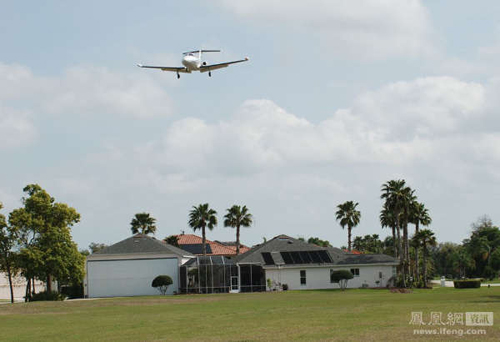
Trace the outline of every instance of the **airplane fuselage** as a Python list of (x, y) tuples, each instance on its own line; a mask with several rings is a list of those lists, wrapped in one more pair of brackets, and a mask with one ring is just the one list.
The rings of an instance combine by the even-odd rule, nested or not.
[(188, 72), (195, 71), (199, 70), (202, 63), (201, 63), (200, 59), (195, 56), (191, 55), (185, 55), (182, 60), (182, 64), (187, 68)]

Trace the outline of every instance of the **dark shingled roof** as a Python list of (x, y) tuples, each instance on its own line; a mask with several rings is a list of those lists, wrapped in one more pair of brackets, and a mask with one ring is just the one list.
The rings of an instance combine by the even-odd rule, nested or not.
[(321, 247), (314, 244), (310, 244), (300, 240), (284, 235), (280, 235), (262, 244), (254, 246), (250, 251), (233, 258), (235, 263), (244, 264), (258, 264), (265, 265), (265, 260), (261, 253), (266, 252), (270, 253), (275, 264), (284, 266), (285, 267), (297, 265), (293, 264), (286, 265), (280, 253), (280, 252), (309, 251), (327, 251), (333, 261), (325, 265), (349, 265), (364, 264), (387, 263), (398, 263), (398, 260), (390, 256), (381, 254), (368, 254), (356, 255), (347, 253), (338, 248), (332, 247)]
[(179, 256), (192, 256), (192, 254), (174, 246), (165, 243), (149, 236), (140, 234), (138, 234), (121, 241), (92, 254), (93, 255), (126, 254), (175, 254)]

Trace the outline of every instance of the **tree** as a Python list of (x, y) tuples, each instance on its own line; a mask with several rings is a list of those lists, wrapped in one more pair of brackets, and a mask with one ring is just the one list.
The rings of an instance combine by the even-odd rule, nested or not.
[[(397, 237), (398, 254), (400, 258), (400, 267), (399, 271), (403, 270), (402, 284), (405, 288), (407, 283), (407, 278), (409, 274), (409, 250), (408, 227), (411, 203), (416, 200), (413, 190), (407, 186), (405, 180), (390, 180), (382, 185), (382, 192), (381, 199), (385, 200), (383, 210), (389, 211), (395, 220)], [(401, 230), (403, 230), (403, 236), (401, 239)]]
[(177, 247), (179, 247), (178, 238), (176, 235), (170, 235), (164, 239), (164, 242), (170, 245)]
[(166, 275), (158, 275), (152, 282), (152, 287), (153, 287), (157, 288), (159, 292), (163, 295), (165, 295), (167, 291), (169, 284), (170, 286), (173, 282), (170, 276)]
[(236, 228), (236, 254), (239, 255), (240, 247), (240, 227), (250, 227), (253, 222), (252, 214), (249, 212), (247, 207), (245, 206), (242, 207), (234, 204), (231, 208), (227, 209), (227, 212), (225, 216), (224, 225), (225, 227), (229, 227)]
[[(427, 226), (431, 224), (432, 220), (429, 214), (428, 210), (423, 203), (420, 203), (416, 201), (411, 202), (410, 218), (410, 222), (415, 225), (415, 234), (419, 233), (419, 225)], [(415, 251), (415, 264), (417, 265), (415, 268), (415, 277), (418, 281), (419, 277), (419, 270), (418, 263), (419, 265), (419, 260), (418, 247)]]
[(138, 234), (138, 233), (146, 235), (151, 234), (155, 234), (157, 228), (155, 224), (157, 220), (149, 215), (151, 214), (143, 212), (144, 213), (137, 213), (131, 222), (131, 230), (133, 234)]
[(397, 221), (394, 212), (388, 207), (388, 203), (383, 204), (383, 208), (379, 217), (382, 228), (386, 227), (390, 227), (392, 230), (392, 243), (394, 255), (395, 258), (399, 257), (398, 256), (398, 248), (396, 243), (397, 239), (396, 237)]
[(331, 245), (328, 240), (321, 240), (320, 238), (316, 237), (311, 237), (306, 241), (310, 244), (314, 244), (321, 247), (330, 247)]
[[(14, 303), (14, 298), (12, 278), (16, 274), (15, 265), (15, 254), (13, 250), (16, 241), (16, 237), (15, 232), (7, 223), (5, 216), (2, 214), (0, 214), (0, 270), (7, 273), (9, 284), (11, 303)], [(0, 201), (0, 209), (3, 209), (3, 205)]]
[(437, 242), (433, 232), (428, 229), (423, 229), (414, 235), (412, 241), (415, 248), (422, 248), (423, 254), (423, 282), (424, 286), (427, 286), (427, 258), (429, 253), (428, 250), (430, 246), (436, 246)]
[(90, 251), (92, 254), (102, 250), (107, 247), (109, 246), (103, 243), (97, 243), (93, 242), (89, 244), (89, 247)]
[[(489, 217), (483, 215), (477, 222), (472, 224), (472, 228), (473, 230), (470, 238), (463, 241), (463, 245), (474, 260), (475, 265), (474, 276), (489, 277), (487, 278), (494, 276), (494, 273), (499, 271), (500, 269), (496, 268), (497, 264), (496, 261), (496, 251), (500, 249), (500, 229), (494, 225)], [(492, 259), (493, 255), (495, 258)]]
[(340, 288), (344, 291), (346, 287), (347, 289), (347, 284), (348, 280), (353, 278), (353, 274), (350, 271), (346, 270), (341, 270), (333, 271), (335, 270), (330, 270), (330, 278), (331, 282), (338, 283)]
[(189, 214), (189, 224), (191, 228), (195, 231), (199, 229), (202, 231), (202, 250), (203, 256), (206, 256), (206, 228), (212, 230), (217, 224), (217, 212), (209, 207), (208, 203), (203, 204), (199, 204), (197, 207), (193, 206)]
[(383, 249), (383, 242), (379, 238), (379, 234), (373, 234), (371, 235), (365, 235), (364, 237), (356, 236), (354, 239), (353, 245), (354, 249), (360, 252), (370, 254), (378, 254), (382, 253)]
[(13, 210), (9, 216), (9, 223), (15, 230), (18, 238), (19, 252), (19, 266), (22, 273), (27, 279), (27, 297), (31, 295), (29, 285), (33, 278), (46, 279), (48, 292), (52, 292), (52, 280), (54, 276), (60, 283), (69, 282), (75, 283), (82, 281), (84, 274), (84, 256), (80, 254), (71, 236), (71, 227), (80, 221), (80, 216), (75, 209), (63, 203), (59, 203), (37, 184), (30, 184), (23, 189), (26, 195), (22, 200), (24, 207)]
[(340, 221), (340, 224), (344, 230), (346, 225), (348, 229), (348, 250), (351, 251), (351, 234), (352, 228), (357, 226), (360, 221), (361, 215), (360, 211), (356, 210), (358, 203), (351, 201), (346, 201), (346, 202), (337, 206), (338, 209), (336, 213), (336, 219)]

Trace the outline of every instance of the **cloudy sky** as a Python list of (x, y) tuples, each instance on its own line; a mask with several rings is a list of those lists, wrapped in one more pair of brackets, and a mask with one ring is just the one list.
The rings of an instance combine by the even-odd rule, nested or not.
[[(83, 220), (72, 231), (80, 249), (92, 242), (113, 243), (130, 236), (129, 222), (136, 212), (147, 211), (158, 220), (157, 238), (190, 230), (186, 222), (191, 206), (207, 202), (222, 215), (232, 204), (247, 204), (256, 219), (253, 227), (242, 232), (242, 242), (251, 245), (281, 233), (293, 236), (319, 236), (337, 246), (346, 245), (347, 235), (334, 219), (335, 206), (347, 200), (357, 201), (363, 218), (352, 234), (389, 234), (379, 226), (380, 186), (388, 180), (404, 178), (429, 209), (433, 220), (431, 227), (441, 241), (461, 242), (470, 233), (470, 224), (486, 213), (499, 224), (500, 178), (500, 96), (500, 5), (499, 1), (427, 0), (288, 1), (286, 7), (279, 0), (221, 1), (84, 1), (1, 1), (0, 19), (0, 200), (8, 211), (19, 206), (24, 185), (37, 182), (59, 201), (68, 203), (80, 212)], [(222, 49), (224, 53), (205, 55), (208, 63), (251, 57), (249, 62), (215, 72), (212, 77), (197, 73), (176, 78), (175, 74), (136, 68), (135, 63), (178, 66), (182, 52), (199, 48)], [(207, 238), (234, 240), (234, 230), (219, 225)]]

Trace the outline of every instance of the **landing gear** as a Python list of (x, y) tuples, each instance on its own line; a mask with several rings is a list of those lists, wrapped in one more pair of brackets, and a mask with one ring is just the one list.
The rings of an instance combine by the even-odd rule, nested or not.
[(211, 72), (210, 70), (208, 74), (209, 76), (210, 78), (211, 76)]
[(180, 75), (181, 74), (177, 73), (177, 79), (180, 79)]

